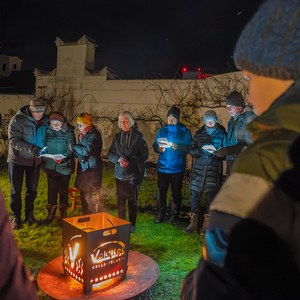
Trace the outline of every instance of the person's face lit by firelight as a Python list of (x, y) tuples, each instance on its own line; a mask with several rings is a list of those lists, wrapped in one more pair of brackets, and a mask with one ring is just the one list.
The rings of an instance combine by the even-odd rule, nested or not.
[(228, 111), (231, 116), (231, 117), (235, 117), (236, 116), (241, 112), (242, 112), (244, 108), (239, 106), (230, 105), (226, 105), (226, 107)]
[(58, 121), (54, 120), (56, 121), (51, 121), (51, 125), (52, 127), (56, 132), (61, 130), (62, 126), (63, 123), (59, 121)]
[(131, 127), (130, 126), (130, 120), (128, 119), (126, 115), (122, 115), (120, 119), (120, 125), (122, 130), (125, 131), (129, 131), (133, 128)]
[(81, 133), (88, 127), (86, 124), (78, 123), (77, 124), (80, 134)]

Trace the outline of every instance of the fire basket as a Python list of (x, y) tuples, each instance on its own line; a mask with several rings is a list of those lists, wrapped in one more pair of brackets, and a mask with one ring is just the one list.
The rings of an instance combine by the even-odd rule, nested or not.
[(83, 284), (83, 293), (91, 292), (93, 288), (98, 287), (112, 278), (122, 280), (126, 278), (128, 256), (130, 235), (131, 223), (128, 222), (103, 212), (84, 216), (63, 219), (62, 236), (63, 258), (63, 265), (64, 273), (69, 275), (79, 282)]

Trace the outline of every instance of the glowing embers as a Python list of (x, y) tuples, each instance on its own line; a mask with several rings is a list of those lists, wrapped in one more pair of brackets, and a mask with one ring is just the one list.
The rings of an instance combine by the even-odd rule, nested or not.
[(120, 271), (112, 272), (114, 273), (105, 274), (104, 276), (100, 276), (99, 278), (97, 277), (93, 279), (90, 280), (90, 283), (93, 284), (97, 284), (99, 282), (105, 281), (105, 280), (116, 277), (124, 273), (124, 271), (122, 268)]
[(126, 278), (128, 254), (129, 248), (130, 229), (131, 227), (130, 223), (112, 216), (105, 213), (100, 213), (81, 217), (68, 218), (63, 220), (63, 240), (62, 244), (63, 250), (63, 260), (64, 272), (72, 277), (79, 282), (83, 284), (83, 288), (84, 292), (90, 292), (92, 288), (107, 287), (108, 284), (117, 280), (122, 280)]

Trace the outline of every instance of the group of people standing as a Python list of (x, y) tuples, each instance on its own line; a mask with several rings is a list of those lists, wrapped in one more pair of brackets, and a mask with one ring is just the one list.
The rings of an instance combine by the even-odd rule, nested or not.
[[(209, 207), (211, 203), (221, 186), (223, 178), (223, 159), (226, 158), (227, 166), (226, 174), (229, 176), (232, 164), (244, 147), (251, 142), (250, 134), (246, 131), (246, 125), (252, 121), (256, 116), (254, 112), (244, 105), (244, 100), (241, 94), (234, 90), (226, 99), (226, 106), (231, 116), (228, 126), (227, 133), (223, 126), (219, 124), (216, 112), (212, 110), (205, 111), (203, 119), (204, 124), (195, 134), (193, 140), (191, 133), (184, 124), (180, 123), (180, 109), (174, 106), (167, 112), (167, 125), (159, 131), (153, 146), (154, 151), (159, 154), (157, 165), (158, 172), (159, 208), (158, 216), (154, 223), (158, 224), (164, 221), (166, 210), (166, 197), (169, 184), (171, 184), (172, 195), (173, 199), (171, 209), (171, 224), (178, 225), (180, 221), (179, 216), (182, 201), (181, 192), (183, 176), (186, 169), (186, 155), (190, 154), (194, 160), (190, 179), (189, 188), (192, 193), (191, 198), (190, 224), (187, 228), (183, 229), (184, 234), (198, 231), (199, 227), (203, 224), (201, 232), (204, 233), (209, 219), (210, 213)], [(204, 192), (206, 199), (206, 205), (204, 215), (204, 223), (202, 216), (199, 216), (200, 210), (200, 199)]]
[[(52, 112), (49, 116), (45, 114), (46, 105), (42, 99), (30, 100), (30, 105), (21, 108), (11, 120), (9, 126), (9, 145), (8, 162), (9, 176), (11, 184), (11, 208), (13, 216), (12, 226), (15, 230), (22, 226), (21, 217), (22, 206), (21, 193), (24, 172), (26, 177), (25, 208), (25, 222), (31, 224), (38, 223), (33, 214), (35, 200), (41, 166), (47, 174), (48, 190), (47, 217), (42, 223), (48, 225), (53, 221), (58, 208), (58, 221), (60, 225), (68, 209), (68, 189), (71, 176), (75, 169), (74, 157), (78, 159), (77, 169), (74, 186), (80, 191), (83, 215), (96, 212), (96, 204), (91, 194), (101, 188), (102, 178), (102, 138), (100, 133), (92, 123), (92, 115), (87, 113), (80, 114), (77, 119), (79, 134), (77, 144), (74, 132), (75, 127), (67, 123), (63, 115), (59, 112)], [(180, 123), (180, 109), (174, 106), (170, 108), (167, 114), (167, 125), (158, 131), (153, 147), (154, 151), (160, 155), (157, 162), (158, 178), (158, 216), (154, 223), (158, 224), (164, 221), (167, 206), (166, 201), (167, 192), (170, 184), (173, 198), (171, 212), (173, 225), (177, 225), (181, 222), (179, 217), (182, 200), (181, 192), (184, 173), (186, 169), (186, 155), (190, 154), (195, 160), (192, 171), (189, 188), (192, 192), (191, 202), (190, 225), (182, 231), (187, 234), (198, 230), (200, 199), (203, 192), (206, 197), (205, 221), (203, 227), (203, 232), (210, 215), (209, 206), (221, 186), (223, 170), (222, 160), (226, 155), (227, 163), (227, 174), (229, 174), (231, 163), (244, 146), (250, 141), (245, 127), (246, 113), (254, 115), (253, 112), (244, 112), (243, 96), (235, 91), (227, 97), (226, 104), (232, 117), (228, 125), (228, 133), (218, 122), (216, 113), (211, 110), (204, 112), (204, 126), (197, 131), (193, 139), (190, 131), (184, 124)], [(138, 131), (138, 127), (131, 113), (126, 110), (119, 115), (118, 126), (122, 130), (115, 135), (108, 153), (108, 159), (115, 164), (115, 172), (118, 207), (118, 216), (126, 220), (126, 201), (128, 201), (128, 212), (133, 232), (136, 228), (137, 207), (139, 187), (145, 174), (145, 162), (149, 156), (147, 144), (143, 134)]]
[[(78, 159), (77, 169), (74, 186), (80, 191), (83, 215), (94, 213), (97, 209), (92, 194), (101, 188), (102, 180), (102, 138), (100, 133), (92, 123), (92, 115), (87, 113), (80, 114), (77, 119), (79, 134), (77, 144), (75, 137), (75, 127), (67, 123), (63, 115), (59, 112), (52, 112), (49, 116), (45, 115), (46, 105), (42, 99), (30, 100), (30, 104), (20, 109), (10, 122), (8, 131), (9, 139), (8, 168), (11, 187), (11, 200), (10, 205), (13, 217), (12, 222), (13, 229), (18, 229), (22, 227), (21, 215), (22, 209), (22, 200), (21, 195), (24, 173), (25, 175), (25, 220), (29, 225), (38, 224), (42, 222), (36, 220), (33, 214), (34, 208), (34, 201), (36, 196), (40, 170), (41, 165), (47, 174), (48, 188), (48, 201), (46, 205), (47, 217), (42, 223), (46, 225), (50, 224), (54, 219), (58, 208), (58, 221), (60, 225), (68, 209), (68, 189), (71, 176), (76, 168), (74, 158)], [(148, 149), (144, 136), (138, 131), (138, 127), (129, 111), (119, 114), (118, 124), (121, 131), (115, 135), (107, 157), (115, 164), (115, 171), (119, 218), (126, 219), (126, 200), (128, 200), (129, 212), (129, 220), (132, 224), (132, 233), (136, 226), (138, 188), (143, 178), (145, 171), (145, 162), (148, 157)], [(59, 194), (59, 203), (56, 202)]]

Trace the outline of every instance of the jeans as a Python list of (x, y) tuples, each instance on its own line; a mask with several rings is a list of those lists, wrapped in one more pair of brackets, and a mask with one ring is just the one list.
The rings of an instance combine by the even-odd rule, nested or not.
[(136, 184), (134, 180), (127, 181), (123, 181), (116, 179), (117, 196), (118, 212), (118, 217), (124, 220), (126, 220), (126, 200), (128, 200), (128, 202), (129, 222), (131, 222), (132, 226), (135, 226), (136, 222), (137, 214), (137, 210), (138, 190)]
[(11, 199), (10, 206), (12, 211), (13, 217), (18, 219), (20, 222), (21, 218), (22, 204), (21, 194), (23, 182), (23, 177), (25, 172), (25, 184), (26, 188), (25, 193), (25, 221), (33, 214), (34, 206), (34, 201), (36, 197), (37, 193), (37, 189), (39, 178), (40, 164), (36, 167), (32, 166), (23, 166), (15, 164), (9, 163), (8, 166), (8, 172), (11, 185)]
[(159, 212), (158, 217), (162, 218), (165, 216), (166, 208), (166, 199), (167, 193), (169, 186), (170, 183), (171, 185), (172, 195), (173, 199), (172, 203), (171, 212), (172, 217), (179, 218), (180, 210), (181, 209), (182, 197), (181, 192), (183, 176), (184, 176), (184, 172), (180, 172), (172, 174), (166, 173), (158, 172), (158, 181), (159, 195), (160, 193), (159, 200)]

